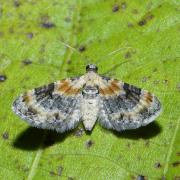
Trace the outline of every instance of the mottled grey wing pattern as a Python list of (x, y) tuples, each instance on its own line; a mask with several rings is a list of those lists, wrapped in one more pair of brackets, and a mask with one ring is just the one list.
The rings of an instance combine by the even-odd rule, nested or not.
[(145, 126), (154, 120), (159, 114), (161, 110), (161, 106), (159, 100), (152, 94), (147, 91), (120, 81), (106, 78), (102, 76), (102, 80), (100, 89), (100, 93), (101, 99), (100, 106), (99, 121), (102, 126), (109, 129), (113, 129), (117, 131), (120, 131), (128, 129), (135, 129), (141, 126)]
[(13, 104), (13, 111), (32, 126), (45, 129), (53, 129), (59, 132), (63, 132), (67, 130), (72, 129), (77, 126), (81, 118), (80, 106), (80, 102), (81, 97), (80, 88), (81, 84), (78, 88), (75, 88), (74, 84), (78, 85), (78, 77), (73, 79), (67, 79), (53, 83), (37, 88), (27, 92), (28, 93), (23, 94), (16, 99)]

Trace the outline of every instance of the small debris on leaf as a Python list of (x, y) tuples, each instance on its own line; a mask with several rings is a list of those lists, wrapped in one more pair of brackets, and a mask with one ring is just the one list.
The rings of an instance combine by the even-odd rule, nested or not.
[(0, 75), (0, 82), (4, 82), (7, 78), (5, 75)]
[(7, 140), (9, 137), (9, 133), (8, 132), (4, 132), (2, 135), (3, 139)]
[(112, 9), (113, 12), (117, 12), (119, 9), (119, 5), (114, 5)]
[(32, 64), (32, 61), (29, 59), (25, 59), (22, 61), (24, 65), (28, 65)]
[(156, 162), (154, 166), (156, 167), (154, 168), (161, 168), (161, 166), (160, 162)]
[(85, 144), (87, 148), (89, 148), (95, 143), (91, 140), (87, 140)]
[(79, 47), (79, 51), (82, 52), (86, 50), (86, 47), (82, 45)]

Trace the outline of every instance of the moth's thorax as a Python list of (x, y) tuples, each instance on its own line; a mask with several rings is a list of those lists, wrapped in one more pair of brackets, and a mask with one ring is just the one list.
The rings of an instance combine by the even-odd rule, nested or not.
[(91, 72), (87, 72), (85, 75), (85, 79), (87, 87), (88, 86), (94, 86), (100, 84), (98, 83), (99, 81), (99, 75), (96, 73), (92, 71), (89, 71)]

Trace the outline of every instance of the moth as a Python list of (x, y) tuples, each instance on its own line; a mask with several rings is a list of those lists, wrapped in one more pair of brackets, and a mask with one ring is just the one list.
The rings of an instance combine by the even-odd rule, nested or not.
[(24, 120), (28, 122), (30, 125), (38, 128), (55, 130), (60, 133), (76, 128), (81, 121), (83, 124), (86, 131), (91, 131), (97, 121), (105, 128), (120, 131), (128, 129), (135, 129), (148, 124), (155, 120), (155, 118), (161, 113), (161, 105), (156, 96), (147, 91), (134, 86), (112, 78), (102, 76), (97, 73), (98, 67), (93, 64), (86, 65), (86, 73), (79, 77), (68, 78), (30, 90), (16, 98), (12, 106), (13, 111)]

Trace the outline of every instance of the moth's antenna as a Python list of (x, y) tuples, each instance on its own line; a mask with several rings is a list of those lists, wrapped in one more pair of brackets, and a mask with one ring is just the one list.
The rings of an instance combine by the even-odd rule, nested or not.
[(99, 59), (97, 65), (99, 65), (106, 57), (106, 60), (108, 56), (109, 57), (120, 52), (125, 49), (132, 49), (132, 47), (122, 47), (124, 48), (120, 48), (113, 51), (104, 56)]
[(59, 42), (61, 43), (65, 46), (79, 53), (78, 50), (66, 43), (62, 41)]
[[(128, 49), (132, 49), (132, 47), (121, 47), (123, 48), (119, 48), (111, 52), (110, 52), (104, 56), (102, 56), (99, 60), (95, 61), (97, 62), (96, 65), (99, 65), (103, 60), (107, 60), (107, 57), (109, 57), (115, 54), (119, 53), (123, 50)], [(59, 42), (64, 45), (66, 47), (71, 49), (75, 52), (78, 53), (82, 58), (82, 53), (77, 50), (77, 49), (62, 41)], [(89, 64), (91, 64), (94, 63), (90, 60), (89, 59), (87, 63)]]

